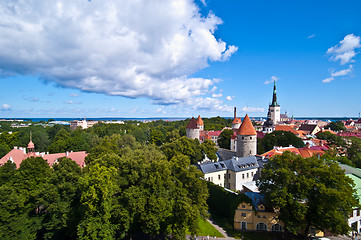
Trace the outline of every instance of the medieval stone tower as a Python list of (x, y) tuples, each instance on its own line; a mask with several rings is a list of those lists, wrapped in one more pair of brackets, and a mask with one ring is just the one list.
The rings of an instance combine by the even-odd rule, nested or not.
[(186, 134), (187, 138), (194, 139), (200, 139), (200, 132), (203, 131), (204, 125), (202, 120), (200, 116), (199, 115), (197, 121), (193, 116), (192, 118), (187, 126), (186, 130)]
[(236, 156), (239, 157), (245, 157), (255, 155), (257, 154), (257, 132), (256, 132), (248, 115), (246, 115), (241, 125), (237, 131), (237, 143)]

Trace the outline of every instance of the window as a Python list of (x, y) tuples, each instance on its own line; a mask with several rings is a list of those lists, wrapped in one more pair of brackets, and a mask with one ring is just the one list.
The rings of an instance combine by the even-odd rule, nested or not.
[(360, 209), (358, 209), (357, 212), (357, 216), (360, 216)]
[(257, 230), (263, 231), (267, 231), (267, 225), (261, 222), (257, 224), (256, 229)]
[(244, 137), (242, 137), (242, 140), (244, 140)]
[(251, 172), (251, 176), (253, 177), (254, 176), (254, 172)]
[(218, 180), (222, 179), (221, 178), (221, 175), (218, 175)]
[(283, 227), (279, 224), (274, 224), (272, 227), (272, 231), (276, 232), (280, 232), (283, 231), (282, 228)]
[(241, 213), (241, 217), (246, 217), (246, 213)]
[(231, 174), (228, 174), (228, 178), (231, 179)]
[(247, 206), (243, 205), (242, 204), (242, 208), (245, 208)]
[(263, 216), (264, 219), (266, 219), (266, 216)]
[(244, 174), (242, 174), (242, 179), (244, 179)]
[(250, 140), (252, 140), (252, 137), (250, 137)]
[(261, 216), (259, 215), (257, 215), (257, 218), (261, 218)]
[(247, 222), (241, 222), (241, 229), (243, 230), (247, 230)]
[(247, 173), (247, 178), (249, 178), (249, 173)]

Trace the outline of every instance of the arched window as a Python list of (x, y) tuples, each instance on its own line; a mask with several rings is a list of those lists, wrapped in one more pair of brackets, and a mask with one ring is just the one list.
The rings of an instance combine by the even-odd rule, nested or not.
[(272, 227), (272, 231), (279, 232), (283, 231), (282, 228), (283, 227), (279, 224), (274, 224)]
[(256, 225), (256, 230), (265, 231), (267, 231), (267, 225), (261, 222)]

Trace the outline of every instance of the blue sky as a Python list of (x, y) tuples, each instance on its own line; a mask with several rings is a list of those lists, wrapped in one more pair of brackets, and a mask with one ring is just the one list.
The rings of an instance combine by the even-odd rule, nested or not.
[(360, 44), (361, 28), (361, 1), (250, 1), (230, 0), (224, 1), (206, 0), (148, 1), (82, 0), (74, 1), (66, 0), (49, 3), (39, 0), (24, 1), (6, 0), (0, 3), (0, 78), (2, 89), (0, 97), (0, 118), (19, 117), (152, 117), (229, 116), (233, 116), (233, 107), (237, 107), (239, 116), (266, 116), (268, 105), (272, 98), (273, 80), (277, 80), (277, 90), (281, 111), (297, 117), (340, 116), (356, 117), (361, 110), (361, 70)]

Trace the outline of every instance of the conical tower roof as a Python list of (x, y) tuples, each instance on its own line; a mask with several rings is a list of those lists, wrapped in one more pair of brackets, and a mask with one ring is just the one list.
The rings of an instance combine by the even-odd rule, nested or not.
[(193, 116), (189, 123), (187, 127), (189, 129), (197, 129), (197, 125), (196, 120)]
[(200, 116), (201, 115), (199, 115), (196, 121), (197, 124), (200, 125), (204, 125), (203, 121)]
[(237, 135), (257, 135), (257, 133), (254, 128), (250, 119), (248, 116), (249, 115), (246, 115), (242, 122), (242, 123), (240, 127), (237, 131)]

